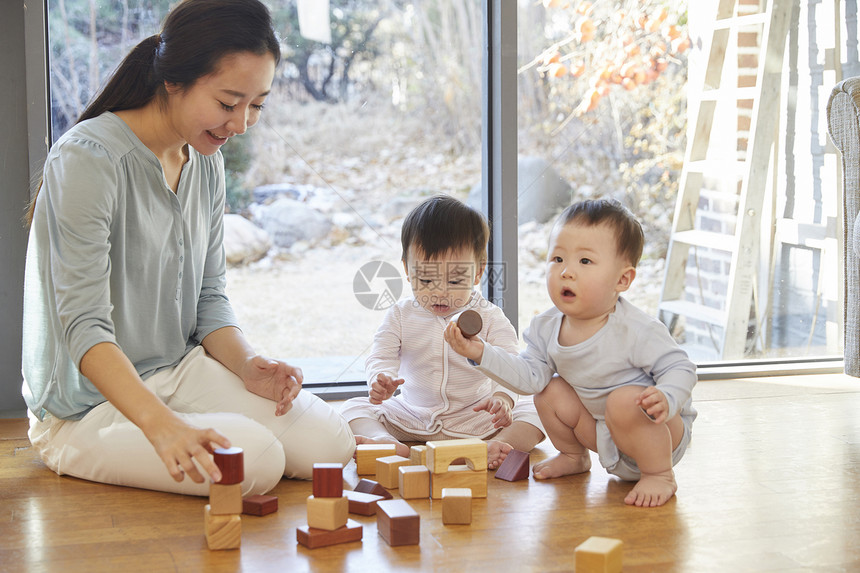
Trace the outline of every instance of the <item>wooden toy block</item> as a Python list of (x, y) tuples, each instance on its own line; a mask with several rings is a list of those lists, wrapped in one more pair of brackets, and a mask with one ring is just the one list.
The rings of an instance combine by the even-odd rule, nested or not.
[(464, 337), (470, 338), (480, 333), (483, 326), (482, 317), (478, 312), (470, 309), (462, 312), (453, 318), (456, 322), (460, 330)]
[(376, 475), (378, 483), (387, 489), (397, 489), (399, 486), (399, 474), (398, 469), (402, 466), (407, 466), (409, 463), (409, 459), (401, 456), (395, 455), (377, 458), (376, 462)]
[(377, 510), (377, 502), (385, 499), (384, 497), (377, 495), (355, 491), (344, 490), (343, 494), (348, 498), (348, 511), (350, 513), (368, 516), (375, 515)]
[(467, 465), (461, 466), (452, 466), (448, 472), (440, 474), (431, 474), (431, 499), (441, 499), (442, 488), (467, 488), (471, 489), (473, 498), (487, 498), (487, 472), (470, 470)]
[(317, 498), (312, 495), (307, 498), (307, 520), (308, 526), (318, 529), (322, 529), (331, 531), (343, 526), (348, 522), (348, 509), (349, 505), (348, 498), (344, 496), (338, 498), (330, 497)]
[(620, 573), (622, 569), (623, 542), (617, 539), (593, 536), (575, 548), (575, 569), (577, 573)]
[(356, 463), (358, 475), (375, 475), (376, 467), (376, 459), (382, 457), (395, 455), (396, 449), (394, 444), (361, 444), (356, 446)]
[(420, 465), (411, 466), (407, 465), (398, 468), (399, 476), (399, 485), (400, 495), (402, 499), (409, 499), (426, 498), (430, 497), (430, 474), (429, 470), (426, 466)]
[(238, 447), (232, 447), (230, 448), (219, 448), (214, 450), (213, 457), (215, 463), (221, 472), (222, 478), (218, 483), (222, 485), (240, 484), (244, 479), (244, 462), (243, 449)]
[(409, 545), (420, 544), (420, 516), (405, 500), (382, 500), (377, 503), (377, 531), (390, 546)]
[(313, 466), (313, 497), (341, 497), (343, 494), (343, 464), (339, 463), (315, 463)]
[(242, 499), (242, 513), (251, 515), (262, 516), (278, 511), (278, 499), (276, 496), (264, 495), (254, 495)]
[(376, 481), (367, 479), (361, 479), (355, 487), (353, 491), (374, 494), (382, 497), (385, 499), (392, 499), (393, 495), (386, 489)]
[(518, 450), (511, 450), (506, 457), (495, 473), (495, 478), (510, 481), (515, 481), (528, 479), (529, 475), (529, 453)]
[(210, 550), (218, 550), (239, 548), (241, 544), (241, 515), (216, 515), (212, 514), (210, 505), (206, 505), (204, 509), (204, 531), (208, 546)]
[(487, 471), (487, 444), (481, 440), (476, 438), (435, 441), (427, 442), (427, 466), (433, 474), (448, 472), (450, 464), (456, 460), (463, 459), (470, 469), (477, 471)]
[(212, 515), (222, 515), (241, 514), (243, 509), (242, 490), (242, 484), (238, 483), (229, 485), (224, 485), (220, 483), (211, 483), (209, 490), (209, 503)]
[(471, 509), (472, 497), (471, 490), (467, 488), (443, 488), (441, 494), (443, 510), (442, 511), (442, 518), (443, 524), (471, 524)]
[(417, 445), (410, 448), (410, 465), (422, 465), (426, 466), (426, 459), (427, 445)]
[(331, 531), (304, 526), (298, 527), (296, 532), (297, 542), (310, 549), (362, 540), (363, 529), (362, 525), (352, 520), (348, 520), (346, 525)]

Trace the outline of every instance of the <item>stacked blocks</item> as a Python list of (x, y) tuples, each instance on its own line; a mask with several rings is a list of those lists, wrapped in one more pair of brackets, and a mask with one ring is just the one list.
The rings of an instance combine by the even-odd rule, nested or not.
[(356, 448), (356, 463), (358, 475), (373, 475), (376, 470), (376, 462), (377, 458), (388, 456), (392, 456), (396, 454), (396, 448), (394, 444), (359, 444)]
[(388, 489), (397, 489), (399, 486), (399, 474), (398, 469), (402, 466), (408, 466), (410, 459), (401, 456), (393, 455), (377, 458), (376, 461), (376, 477), (379, 484)]
[(442, 503), (443, 504), (442, 515), (443, 524), (471, 524), (471, 506), (472, 494), (470, 489), (466, 488), (444, 488), (441, 493)]
[(243, 508), (241, 485), (244, 478), (244, 470), (243, 449), (236, 447), (217, 449), (213, 452), (214, 461), (223, 475), (220, 482), (210, 484), (209, 504), (204, 507), (204, 530), (209, 550), (234, 549), (240, 547), (241, 541), (241, 515)]
[(377, 502), (377, 531), (390, 546), (409, 545), (420, 544), (420, 515), (405, 501), (391, 499)]
[(528, 479), (529, 475), (529, 454), (519, 450), (511, 450), (497, 470), (495, 474), (495, 478), (510, 481), (515, 481)]
[(296, 536), (299, 543), (311, 549), (336, 544), (360, 540), (362, 536), (362, 526), (348, 519), (349, 501), (343, 490), (342, 463), (318, 463), (313, 465), (313, 494), (307, 498), (307, 527), (298, 527)]
[[(470, 488), (473, 498), (487, 498), (487, 444), (481, 440), (476, 438), (460, 439), (427, 442), (427, 466), (431, 473), (431, 498), (436, 499), (441, 499), (443, 488)], [(467, 465), (451, 465), (451, 463), (463, 459)]]
[(430, 495), (430, 473), (427, 467), (422, 465), (411, 465), (398, 467), (399, 475), (399, 485), (400, 495), (402, 499), (407, 499), (428, 498)]
[(620, 573), (622, 569), (622, 561), (623, 543), (617, 539), (593, 536), (589, 538), (575, 549), (575, 569), (577, 573)]

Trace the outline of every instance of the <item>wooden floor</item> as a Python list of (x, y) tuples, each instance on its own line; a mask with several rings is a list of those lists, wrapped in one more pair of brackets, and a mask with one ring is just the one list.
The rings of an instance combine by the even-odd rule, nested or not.
[[(364, 525), (364, 541), (310, 551), (296, 544), (296, 526), (306, 524), (305, 499), (311, 490), (311, 483), (283, 480), (273, 492), (280, 500), (279, 512), (265, 517), (244, 516), (241, 550), (209, 552), (202, 531), (203, 499), (102, 485), (58, 476), (46, 469), (28, 445), (24, 420), (0, 420), (0, 571), (124, 572), (201, 571), (389, 571), (398, 570), (475, 571), (573, 571), (575, 546), (594, 534), (624, 541), (624, 571), (736, 572), (751, 571), (860, 571), (860, 381), (839, 374), (699, 383), (693, 396), (699, 413), (690, 450), (676, 470), (680, 488), (677, 497), (664, 507), (653, 509), (628, 508), (622, 501), (630, 486), (609, 477), (597, 464), (590, 474), (542, 482), (532, 480), (511, 483), (490, 478), (488, 499), (474, 501), (472, 525), (444, 526), (439, 502), (409, 500), (421, 516), (421, 542), (419, 546), (390, 547), (377, 534), (375, 517), (350, 516)], [(531, 454), (532, 463), (555, 452), (546, 442)], [(345, 472), (350, 485), (357, 481), (352, 463)]]

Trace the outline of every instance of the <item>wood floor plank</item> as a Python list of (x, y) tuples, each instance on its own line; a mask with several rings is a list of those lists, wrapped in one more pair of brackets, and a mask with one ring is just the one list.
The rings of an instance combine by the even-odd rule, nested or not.
[[(624, 571), (815, 571), (860, 570), (860, 384), (860, 380), (841, 375), (701, 382), (693, 393), (700, 418), (695, 422), (691, 447), (676, 470), (679, 494), (661, 509), (628, 508), (622, 501), (632, 485), (606, 475), (593, 455), (594, 469), (587, 474), (542, 482), (531, 478), (518, 482), (489, 479), (487, 499), (474, 499), (472, 525), (443, 525), (439, 500), (408, 500), (421, 516), (421, 544), (392, 548), (377, 534), (375, 517), (350, 516), (364, 526), (363, 542), (310, 550), (296, 544), (295, 528), (306, 523), (305, 499), (311, 492), (310, 482), (282, 480), (272, 493), (279, 497), (279, 512), (262, 517), (243, 516), (241, 549), (228, 551), (208, 551), (203, 533), (203, 499), (104, 485), (56, 475), (46, 469), (26, 440), (26, 420), (0, 420), (0, 570), (12, 572), (145, 571), (385, 571), (404, 570), (573, 571), (575, 546), (594, 534), (624, 541)], [(531, 464), (556, 453), (547, 441), (531, 453)], [(344, 468), (344, 481), (354, 486), (358, 479), (353, 463)]]

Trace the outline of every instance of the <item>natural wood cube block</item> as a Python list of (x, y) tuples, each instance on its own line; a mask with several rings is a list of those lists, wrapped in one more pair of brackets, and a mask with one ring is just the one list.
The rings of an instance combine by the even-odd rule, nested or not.
[(394, 455), (378, 458), (376, 460), (376, 473), (377, 481), (384, 487), (390, 489), (397, 489), (399, 486), (399, 475), (398, 468), (409, 464), (409, 459), (401, 456)]
[(617, 539), (593, 536), (575, 548), (575, 569), (577, 573), (620, 573), (622, 569), (623, 542)]
[(233, 515), (218, 515), (212, 514), (210, 505), (206, 505), (204, 509), (204, 532), (209, 550), (218, 550), (239, 548), (241, 544), (241, 516), (237, 514)]
[(313, 466), (313, 497), (341, 497), (343, 494), (343, 464), (339, 463), (315, 463)]
[(443, 508), (442, 515), (443, 524), (471, 524), (471, 509), (472, 497), (471, 490), (467, 488), (443, 488), (441, 494), (442, 504)]
[(369, 516), (376, 514), (377, 508), (377, 502), (386, 499), (383, 496), (355, 491), (344, 490), (343, 494), (348, 498), (348, 509), (349, 513)]
[(451, 463), (462, 458), (470, 469), (476, 471), (487, 470), (487, 444), (481, 440), (476, 438), (435, 441), (427, 442), (427, 467), (435, 474), (447, 472)]
[(393, 497), (391, 493), (376, 481), (363, 478), (357, 484), (353, 490), (357, 492), (368, 493), (380, 496), (386, 499), (392, 499)]
[(525, 452), (517, 450), (511, 450), (507, 455), (505, 459), (496, 471), (494, 477), (500, 479), (508, 481), (517, 481), (529, 478), (529, 454)]
[(388, 544), (392, 546), (419, 544), (420, 540), (420, 516), (406, 501), (392, 499), (377, 502), (377, 529), (379, 533)]
[(356, 446), (356, 463), (358, 475), (375, 475), (376, 467), (376, 459), (382, 457), (395, 455), (396, 449), (394, 444), (361, 444)]
[(426, 498), (430, 497), (430, 473), (428, 468), (422, 465), (418, 466), (407, 465), (398, 467), (399, 477), (399, 488), (401, 498), (406, 499)]
[(410, 451), (410, 465), (422, 465), (426, 466), (426, 459), (427, 445), (417, 445), (415, 446), (411, 446)]
[(240, 484), (244, 479), (244, 458), (243, 449), (238, 447), (232, 447), (230, 448), (218, 448), (213, 451), (213, 460), (218, 467), (222, 474), (222, 478), (218, 483), (222, 485)]
[(222, 515), (241, 514), (243, 509), (242, 491), (242, 487), (241, 483), (226, 485), (219, 483), (211, 483), (209, 491), (209, 503), (212, 515)]
[(242, 513), (251, 515), (262, 516), (276, 512), (278, 508), (278, 499), (276, 496), (264, 495), (254, 495), (242, 499)]
[(442, 488), (467, 488), (471, 489), (473, 498), (487, 498), (487, 471), (477, 471), (471, 470), (466, 466), (451, 466), (449, 472), (438, 474), (431, 474), (431, 495), (432, 499), (441, 499)]
[(343, 496), (337, 498), (329, 497), (317, 498), (312, 495), (307, 498), (307, 522), (310, 527), (318, 529), (334, 530), (345, 525), (348, 520), (348, 509), (349, 503), (347, 497)]
[(297, 527), (296, 535), (298, 543), (310, 549), (362, 540), (363, 526), (352, 520), (348, 520), (346, 525), (331, 531), (305, 526)]

